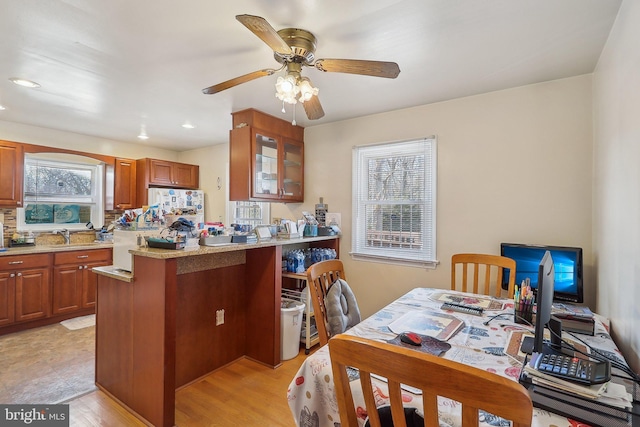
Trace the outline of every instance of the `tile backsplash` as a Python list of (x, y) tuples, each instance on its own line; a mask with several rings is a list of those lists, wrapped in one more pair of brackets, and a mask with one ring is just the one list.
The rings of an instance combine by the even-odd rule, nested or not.
[[(9, 243), (12, 235), (17, 230), (16, 209), (6, 208), (0, 208), (0, 214), (4, 214), (4, 221), (3, 225), (4, 231), (4, 247), (9, 247)], [(60, 235), (46, 232), (34, 232), (35, 240), (36, 245), (47, 245), (64, 244), (64, 237)], [(90, 243), (95, 240), (95, 232), (87, 230), (87, 231), (70, 232), (70, 243), (75, 244)], [(110, 224), (122, 215), (120, 211), (105, 211), (105, 224)]]

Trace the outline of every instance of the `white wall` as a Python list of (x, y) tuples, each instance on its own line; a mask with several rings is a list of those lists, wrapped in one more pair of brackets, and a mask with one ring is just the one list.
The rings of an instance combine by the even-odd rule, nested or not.
[(208, 147), (178, 153), (178, 161), (191, 164), (196, 164), (200, 166), (200, 187), (205, 193), (205, 221), (223, 221), (227, 225), (226, 218), (227, 182), (227, 172), (229, 156), (229, 143), (213, 145)]
[(636, 372), (640, 372), (640, 252), (640, 171), (638, 167), (640, 155), (640, 54), (637, 43), (640, 38), (640, 3), (634, 0), (624, 0), (616, 21), (594, 74), (594, 192), (593, 217), (594, 254), (597, 261), (597, 281), (598, 285), (597, 308), (600, 313), (610, 318), (614, 337)]
[(37, 145), (46, 146), (119, 157), (135, 159), (147, 157), (165, 160), (177, 161), (177, 152), (153, 147), (143, 144), (134, 144), (79, 134), (26, 125), (4, 121), (0, 121), (0, 139)]
[[(470, 251), (499, 254), (499, 244), (503, 242), (578, 246), (583, 248), (586, 267), (585, 280), (586, 302), (593, 307), (595, 299), (591, 237), (592, 131), (591, 76), (578, 77), (528, 86), (329, 124), (305, 128), (305, 204), (274, 204), (271, 216), (298, 218), (302, 210), (313, 210), (320, 196), (329, 206), (329, 212), (341, 212), (344, 234), (341, 243), (341, 253), (349, 283), (353, 286), (364, 316), (369, 315), (412, 288), (422, 286), (446, 288), (450, 286), (450, 258), (453, 253)], [(423, 137), (436, 134), (438, 141), (437, 251), (440, 264), (435, 270), (353, 261), (348, 255), (351, 245), (351, 148), (355, 145)]]

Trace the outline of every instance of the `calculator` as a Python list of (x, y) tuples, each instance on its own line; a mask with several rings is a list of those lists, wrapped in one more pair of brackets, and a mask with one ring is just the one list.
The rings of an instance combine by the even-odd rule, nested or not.
[(610, 362), (606, 361), (594, 361), (557, 353), (550, 351), (536, 354), (532, 357), (538, 357), (534, 364), (534, 368), (540, 372), (566, 380), (588, 385), (605, 383), (611, 379), (611, 373)]

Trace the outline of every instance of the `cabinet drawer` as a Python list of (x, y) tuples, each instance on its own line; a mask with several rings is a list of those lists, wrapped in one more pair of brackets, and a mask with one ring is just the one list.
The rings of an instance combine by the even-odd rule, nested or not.
[(70, 264), (91, 262), (98, 261), (108, 261), (112, 259), (112, 254), (111, 249), (95, 249), (93, 250), (63, 252), (54, 253), (54, 265)]
[(27, 255), (5, 256), (0, 257), (0, 270), (11, 270), (38, 267), (47, 267), (50, 262), (50, 258), (49, 254), (35, 254), (33, 255)]

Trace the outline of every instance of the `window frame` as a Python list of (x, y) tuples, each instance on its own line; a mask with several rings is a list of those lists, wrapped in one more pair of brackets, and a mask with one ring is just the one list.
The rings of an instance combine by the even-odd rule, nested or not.
[[(105, 216), (105, 163), (98, 160), (73, 154), (49, 153), (31, 153), (25, 154), (24, 163), (24, 173), (27, 174), (27, 163), (41, 162), (45, 165), (73, 168), (74, 166), (83, 169), (91, 170), (92, 176), (92, 188), (90, 196), (78, 196), (75, 200), (71, 197), (61, 200), (51, 196), (39, 196), (27, 195), (26, 184), (23, 188), (23, 207), (17, 208), (16, 217), (16, 227), (19, 232), (29, 231), (38, 232), (46, 232), (61, 229), (66, 229), (74, 231), (87, 230), (86, 223), (67, 223), (27, 224), (25, 220), (25, 208), (30, 204), (38, 203), (51, 204), (75, 204), (87, 206), (91, 206), (91, 222), (97, 224), (103, 224)], [(25, 184), (27, 177), (23, 177)]]
[[(422, 138), (366, 145), (354, 146), (352, 152), (352, 250), (349, 254), (356, 260), (387, 263), (429, 268), (435, 268), (438, 263), (436, 255), (436, 222), (437, 168), (437, 139), (434, 135)], [(420, 202), (422, 209), (422, 218), (420, 222), (421, 238), (421, 249), (411, 249), (412, 243), (400, 243), (398, 247), (375, 247), (367, 245), (367, 222), (365, 218), (365, 207), (372, 204), (379, 205), (415, 205), (417, 200), (405, 200), (398, 203), (387, 201), (368, 200), (367, 191), (369, 183), (369, 172), (366, 166), (369, 159), (406, 155), (412, 154), (416, 156), (424, 155), (424, 173), (422, 177), (424, 181), (423, 198)], [(402, 235), (399, 241), (404, 241)]]

